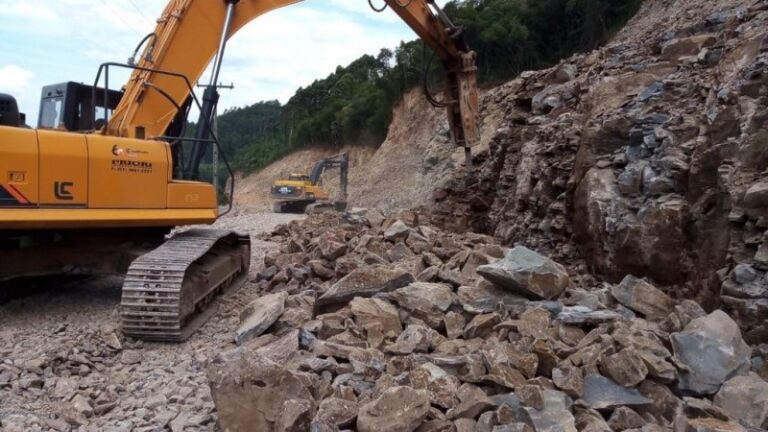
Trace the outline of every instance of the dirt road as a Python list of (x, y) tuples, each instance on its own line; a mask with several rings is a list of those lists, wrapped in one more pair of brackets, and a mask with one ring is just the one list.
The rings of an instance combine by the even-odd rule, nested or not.
[[(187, 342), (179, 345), (141, 343), (123, 339), (119, 331), (120, 279), (82, 281), (50, 282), (42, 292), (12, 301), (0, 307), (0, 431), (155, 431), (169, 427), (174, 431), (205, 431), (214, 429), (216, 418), (205, 375), (205, 364), (211, 353), (233, 346), (233, 332), (237, 326), (240, 310), (256, 296), (256, 286), (249, 283), (237, 292), (226, 295), (217, 302), (218, 313)], [(276, 245), (257, 240), (255, 236), (300, 216), (257, 213), (242, 210), (219, 221), (215, 227), (249, 232), (253, 239), (253, 272), (258, 271), (263, 254)]]

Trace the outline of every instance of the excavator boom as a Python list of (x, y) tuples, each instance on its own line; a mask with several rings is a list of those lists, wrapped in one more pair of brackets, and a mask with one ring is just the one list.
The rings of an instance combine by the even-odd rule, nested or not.
[[(224, 42), (252, 20), (269, 11), (299, 2), (302, 0), (171, 0), (158, 21), (154, 33), (150, 35), (137, 65), (148, 70), (135, 70), (127, 84), (124, 95), (104, 130), (106, 135), (143, 138), (162, 136), (189, 95), (185, 82), (149, 70), (161, 70), (182, 74), (192, 83), (199, 81), (208, 64), (223, 50)], [(469, 50), (460, 29), (453, 25), (433, 0), (384, 0), (386, 4), (401, 18), (433, 49), (444, 65), (447, 79), (444, 105), (447, 109), (450, 127), (456, 144), (468, 148), (473, 146), (477, 139), (478, 95), (475, 70), (475, 53)]]

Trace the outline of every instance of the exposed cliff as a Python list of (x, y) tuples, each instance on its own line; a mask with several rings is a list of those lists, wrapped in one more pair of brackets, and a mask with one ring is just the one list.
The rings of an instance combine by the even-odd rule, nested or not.
[(462, 178), (436, 194), (436, 218), (444, 224), (494, 234), (507, 244), (521, 243), (573, 264), (583, 259), (593, 274), (615, 283), (627, 274), (651, 278), (679, 297), (694, 297), (711, 307), (720, 304), (739, 318), (752, 341), (768, 337), (768, 284), (764, 271), (768, 262), (768, 242), (763, 246), (768, 204), (768, 184), (763, 176), (768, 164), (768, 31), (768, 2), (727, 0), (707, 1), (656, 1), (647, 1), (640, 12), (610, 44), (593, 52), (575, 56), (549, 70), (526, 73), (487, 95), (484, 103), (503, 103), (504, 117), (487, 150), (477, 153), (475, 186), (466, 189)]

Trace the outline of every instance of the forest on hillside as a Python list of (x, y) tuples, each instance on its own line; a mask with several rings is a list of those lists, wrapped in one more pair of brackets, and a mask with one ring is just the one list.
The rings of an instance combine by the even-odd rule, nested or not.
[[(383, 48), (377, 55), (364, 55), (346, 66), (339, 66), (334, 73), (297, 90), (284, 106), (277, 101), (258, 102), (248, 107), (227, 110), (218, 117), (219, 130), (225, 153), (238, 170), (248, 172), (256, 170), (295, 150), (309, 146), (380, 145), (386, 135), (393, 107), (406, 91), (420, 84), (425, 74), (433, 93), (439, 93), (441, 69), (437, 61), (431, 62), (431, 53), (420, 40), (401, 43), (396, 49)], [(446, 4), (445, 11), (455, 24), (463, 28), (471, 48), (478, 52), (478, 72), (481, 85), (490, 85), (510, 79), (522, 71), (547, 67), (576, 52), (592, 49), (603, 43), (637, 11), (642, 0), (455, 0)]]

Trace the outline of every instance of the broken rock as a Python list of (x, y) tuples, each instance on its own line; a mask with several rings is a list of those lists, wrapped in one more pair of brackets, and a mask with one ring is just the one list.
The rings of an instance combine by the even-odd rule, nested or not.
[(384, 334), (392, 332), (396, 335), (402, 331), (402, 328), (398, 311), (391, 303), (379, 299), (363, 298), (355, 298), (349, 303), (357, 325), (364, 329), (368, 329), (375, 325), (380, 326), (381, 330)]
[(312, 404), (306, 400), (301, 400), (291, 399), (284, 402), (282, 409), (275, 425), (275, 432), (300, 432), (308, 430), (311, 422)]
[(725, 383), (714, 398), (714, 403), (725, 411), (730, 417), (739, 421), (742, 425), (760, 429), (768, 429), (768, 384), (753, 372), (747, 375), (734, 377)]
[(384, 236), (387, 240), (392, 241), (404, 240), (409, 236), (407, 235), (411, 232), (411, 228), (407, 226), (404, 222), (398, 220), (387, 228), (384, 234)]
[(602, 368), (604, 373), (618, 383), (626, 387), (633, 387), (645, 380), (648, 373), (646, 365), (636, 350), (632, 348), (625, 348), (615, 354), (605, 357), (602, 362)]
[(719, 309), (707, 316), (695, 319), (689, 323), (682, 332), (672, 334), (671, 339), (676, 363), (684, 368), (679, 375), (679, 381), (678, 385), (681, 390), (701, 395), (707, 395), (716, 393), (724, 382), (734, 376), (749, 370), (750, 364), (751, 349), (742, 338), (738, 325), (726, 314)]
[(640, 406), (649, 404), (651, 401), (643, 396), (636, 389), (629, 389), (619, 385), (609, 379), (598, 374), (590, 374), (585, 378), (583, 399), (589, 407), (598, 410), (615, 408), (619, 406)]
[(628, 308), (643, 315), (652, 320), (659, 320), (663, 319), (673, 310), (674, 304), (673, 300), (665, 293), (644, 280), (629, 275), (624, 278), (620, 284), (612, 288), (611, 293), (616, 300)]
[(412, 313), (415, 317), (424, 321), (432, 328), (436, 328), (440, 326), (443, 320), (443, 312), (447, 311), (452, 304), (453, 292), (449, 285), (438, 283), (415, 282), (406, 287), (401, 288), (392, 293), (392, 299), (402, 308)]
[(460, 400), (460, 404), (454, 409), (448, 411), (447, 416), (452, 419), (461, 418), (469, 418), (474, 419), (484, 412), (493, 409), (495, 405), (493, 402), (481, 388), (471, 384), (467, 383), (460, 387), (457, 394)]
[(288, 296), (287, 291), (263, 296), (248, 305), (241, 315), (240, 326), (236, 332), (235, 337), (235, 341), (239, 345), (260, 335), (276, 322), (282, 314), (284, 310), (285, 301)]
[(430, 404), (427, 392), (423, 390), (418, 390), (405, 386), (387, 388), (379, 398), (363, 406), (358, 413), (357, 428), (359, 432), (411, 432), (420, 426), (429, 412)]
[[(283, 365), (272, 361), (256, 353), (248, 352), (242, 348), (220, 354), (214, 359), (208, 369), (208, 380), (214, 402), (218, 412), (220, 426), (223, 430), (234, 431), (272, 430), (282, 414), (287, 400), (297, 400), (314, 401), (309, 383), (290, 371)], [(246, 406), (250, 409), (241, 409)]]
[(390, 292), (408, 285), (415, 282), (413, 275), (407, 272), (398, 269), (379, 266), (371, 266), (356, 269), (333, 285), (327, 292), (317, 299), (315, 304), (315, 308), (333, 304), (344, 303), (348, 302), (355, 297), (371, 297), (378, 293)]
[(322, 401), (314, 421), (320, 421), (330, 425), (334, 425), (339, 428), (346, 428), (352, 425), (357, 417), (358, 411), (358, 406), (357, 402), (339, 398), (333, 397)]
[(571, 400), (563, 393), (558, 391), (546, 389), (542, 391), (543, 397), (543, 409), (527, 407), (521, 407), (519, 411), (522, 421), (538, 432), (577, 432), (574, 417), (570, 410)]
[(463, 286), (459, 287), (457, 294), (459, 302), (468, 313), (487, 313), (495, 311), (500, 304), (506, 308), (523, 309), (527, 299), (515, 293), (498, 288), (490, 283), (486, 282), (473, 286)]
[(537, 299), (553, 299), (562, 294), (566, 287), (570, 285), (570, 279), (565, 268), (561, 265), (525, 247), (519, 246), (510, 250), (504, 258), (492, 264), (478, 267), (477, 272), (486, 279), (497, 286), (520, 294), (527, 297)]

